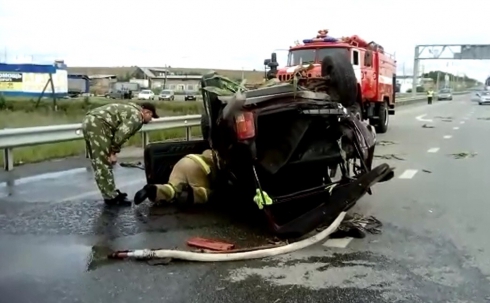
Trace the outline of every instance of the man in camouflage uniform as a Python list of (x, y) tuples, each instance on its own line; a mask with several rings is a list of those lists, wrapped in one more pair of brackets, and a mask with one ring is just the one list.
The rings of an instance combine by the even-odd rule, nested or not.
[(214, 163), (213, 151), (208, 149), (201, 154), (190, 154), (183, 157), (174, 165), (167, 184), (149, 184), (135, 194), (134, 203), (139, 204), (148, 198), (151, 202), (166, 202), (170, 203), (181, 200), (181, 194), (185, 191), (189, 194), (185, 200), (190, 203), (201, 204), (207, 202), (212, 193), (212, 189), (216, 173), (216, 167)]
[(111, 205), (128, 205), (132, 204), (127, 200), (127, 194), (123, 193), (116, 189), (113, 175), (112, 166), (116, 161), (116, 154), (120, 152), (123, 144), (132, 136), (141, 129), (142, 125), (148, 123), (154, 118), (158, 118), (154, 104), (148, 103), (143, 103), (139, 105), (132, 103), (121, 104), (115, 103), (102, 106), (92, 110), (87, 113), (82, 124), (82, 129), (86, 145), (86, 149), (91, 162), (95, 177), (95, 180), (106, 204)]

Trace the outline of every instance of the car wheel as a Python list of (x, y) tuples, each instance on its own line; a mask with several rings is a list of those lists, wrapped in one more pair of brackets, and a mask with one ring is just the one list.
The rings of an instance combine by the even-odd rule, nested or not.
[(330, 76), (330, 83), (327, 92), (334, 101), (341, 103), (344, 107), (348, 108), (356, 103), (358, 90), (357, 85), (357, 79), (350, 61), (343, 52), (336, 52), (323, 58), (321, 66), (321, 77)]
[(174, 102), (174, 96), (173, 96), (170, 98), (172, 102), (173, 100)]
[(477, 104), (482, 105), (482, 103), (480, 102)]

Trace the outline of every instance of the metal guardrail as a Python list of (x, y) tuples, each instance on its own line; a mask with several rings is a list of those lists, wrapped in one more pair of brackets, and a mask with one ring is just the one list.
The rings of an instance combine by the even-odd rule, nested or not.
[[(13, 148), (38, 145), (41, 144), (56, 143), (68, 141), (81, 140), (83, 136), (80, 124), (71, 124), (35, 127), (18, 128), (6, 129), (0, 130), (0, 149), (4, 149), (4, 169), (8, 171), (12, 170), (14, 166), (13, 152)], [(149, 143), (148, 132), (186, 127), (186, 139), (189, 140), (191, 136), (190, 127), (199, 126), (201, 119), (201, 115), (187, 115), (185, 116), (179, 116), (156, 119), (150, 123), (143, 126), (140, 132), (142, 136), (143, 147)], [(427, 100), (425, 96), (418, 96), (415, 98), (404, 98), (398, 101), (398, 106), (411, 104)], [(457, 95), (467, 94), (469, 92), (456, 92), (452, 94)]]
[[(82, 124), (70, 124), (34, 127), (4, 129), (0, 130), (0, 149), (4, 150), (3, 154), (4, 160), (4, 169), (9, 172), (14, 168), (13, 148), (38, 145), (41, 144), (55, 143), (79, 140), (83, 139)], [(146, 125), (145, 124), (139, 132), (142, 134), (143, 147), (149, 143), (149, 138), (148, 133), (154, 131), (165, 130), (186, 127), (186, 137), (189, 141), (191, 137), (190, 127), (200, 126), (201, 115), (187, 115), (185, 116), (179, 116), (156, 119)]]

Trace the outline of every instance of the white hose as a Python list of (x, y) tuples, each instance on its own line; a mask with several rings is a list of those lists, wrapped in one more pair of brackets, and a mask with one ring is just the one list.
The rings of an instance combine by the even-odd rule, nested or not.
[(213, 254), (174, 250), (156, 250), (152, 251), (146, 250), (138, 250), (128, 253), (128, 257), (168, 258), (191, 261), (208, 262), (218, 262), (243, 260), (256, 259), (280, 255), (293, 252), (307, 247), (317, 243), (327, 238), (331, 234), (336, 231), (346, 215), (346, 212), (341, 212), (337, 218), (326, 229), (311, 237), (300, 241), (283, 246), (247, 252), (233, 253), (227, 253)]

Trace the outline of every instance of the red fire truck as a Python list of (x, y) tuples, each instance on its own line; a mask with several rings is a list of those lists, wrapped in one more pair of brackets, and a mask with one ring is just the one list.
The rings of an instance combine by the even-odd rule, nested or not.
[[(388, 130), (389, 115), (395, 115), (396, 62), (393, 56), (385, 52), (382, 46), (374, 42), (368, 43), (356, 35), (339, 39), (329, 36), (327, 30), (320, 30), (315, 38), (302, 40), (302, 44), (298, 42), (295, 46), (290, 47), (286, 67), (277, 69), (276, 77), (281, 81), (288, 81), (296, 68), (300, 66), (307, 66), (311, 64), (315, 67), (309, 72), (308, 77), (321, 77), (321, 62), (324, 57), (335, 54), (338, 56), (339, 52), (344, 52), (348, 56), (357, 79), (357, 86), (356, 105), (358, 109), (357, 114), (364, 119), (369, 119), (371, 124), (375, 126), (378, 133), (384, 133)], [(273, 54), (273, 62), (276, 55)]]

